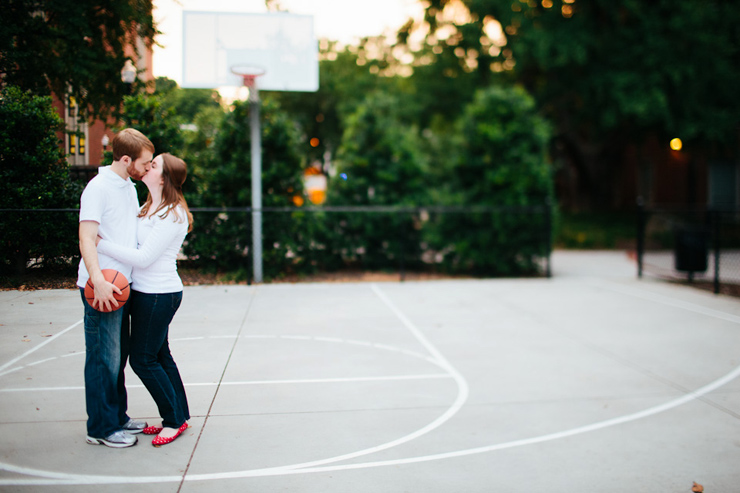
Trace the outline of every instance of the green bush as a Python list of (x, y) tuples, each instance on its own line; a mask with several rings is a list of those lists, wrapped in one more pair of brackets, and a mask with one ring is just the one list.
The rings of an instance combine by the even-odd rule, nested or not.
[(156, 154), (169, 153), (181, 156), (184, 145), (184, 139), (179, 126), (181, 122), (179, 115), (175, 114), (172, 108), (166, 104), (162, 95), (156, 93), (152, 94), (143, 92), (130, 96), (125, 96), (124, 101), (124, 109), (121, 128), (134, 128), (140, 131), (149, 138), (155, 147)]
[[(402, 124), (399, 110), (402, 106), (397, 98), (384, 93), (372, 93), (349, 119), (336, 158), (336, 176), (331, 180), (326, 205), (335, 206), (415, 206), (425, 202), (428, 188), (425, 178), (427, 168), (416, 131)], [(410, 264), (420, 259), (420, 243), (419, 220), (410, 214), (364, 212), (366, 213), (338, 213), (331, 216), (328, 254), (343, 262), (371, 269), (398, 268), (401, 254)]]
[[(162, 94), (142, 92), (131, 96), (124, 97), (124, 108), (120, 126), (118, 130), (125, 128), (133, 128), (140, 131), (150, 139), (155, 148), (155, 156), (164, 153), (170, 153), (179, 157), (183, 157), (185, 141), (179, 126), (181, 119), (166, 103)], [(137, 182), (137, 191), (140, 203), (146, 199), (148, 192), (143, 184)], [(108, 151), (104, 157), (108, 164), (112, 161), (112, 152)]]
[(481, 207), (478, 213), (437, 215), (428, 229), (426, 239), (435, 251), (442, 255), (442, 267), (451, 272), (464, 272), (480, 275), (517, 275), (534, 273), (538, 267), (538, 260), (548, 252), (550, 241), (546, 236), (552, 218), (550, 209), (546, 205), (553, 199), (553, 183), (551, 167), (548, 162), (547, 150), (550, 138), (550, 126), (536, 111), (534, 101), (523, 88), (494, 86), (477, 91), (472, 103), (467, 106), (456, 127), (457, 141), (454, 145), (453, 162), (446, 197), (452, 204)]
[[(249, 104), (236, 102), (233, 110), (225, 116), (215, 137), (212, 152), (203, 154), (211, 162), (199, 164), (198, 188), (199, 194), (190, 199), (191, 207), (237, 208), (251, 206), (251, 153), (249, 119)], [(292, 121), (272, 102), (263, 100), (261, 109), (262, 153), (262, 207), (292, 207), (294, 195), (302, 195), (302, 173), (303, 163), (298, 153), (298, 137)], [(246, 278), (251, 270), (252, 228), (251, 213), (233, 212), (197, 213), (193, 230), (186, 240), (185, 253), (196, 260), (198, 265), (210, 269), (223, 270), (237, 273), (237, 278)], [(263, 273), (266, 280), (293, 270), (293, 265), (301, 262), (301, 253), (306, 242), (301, 239), (300, 213), (263, 214)]]
[(562, 212), (557, 222), (555, 238), (555, 244), (558, 248), (575, 249), (613, 249), (636, 248), (637, 220), (635, 213), (627, 212), (593, 212), (571, 213)]
[[(53, 108), (50, 97), (39, 97), (10, 86), (0, 89), (0, 179), (3, 185), (3, 192), (0, 196), (0, 209), (60, 209), (77, 207), (81, 186), (69, 180), (68, 168), (56, 131), (62, 128), (62, 121)], [(79, 257), (77, 227), (78, 215), (73, 213), (55, 212), (5, 212), (0, 217), (2, 269), (19, 274), (25, 270), (30, 261), (40, 265), (56, 262), (71, 262), (75, 257)]]

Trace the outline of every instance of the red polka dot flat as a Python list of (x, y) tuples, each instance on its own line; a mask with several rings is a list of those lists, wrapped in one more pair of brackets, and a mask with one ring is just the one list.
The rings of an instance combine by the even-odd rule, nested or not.
[(152, 444), (153, 446), (158, 447), (162, 445), (169, 444), (182, 434), (185, 430), (190, 427), (186, 421), (178, 430), (174, 436), (170, 437), (164, 437), (158, 436), (153, 439)]
[(142, 433), (146, 435), (158, 435), (163, 429), (162, 427), (152, 426), (148, 426), (142, 430)]

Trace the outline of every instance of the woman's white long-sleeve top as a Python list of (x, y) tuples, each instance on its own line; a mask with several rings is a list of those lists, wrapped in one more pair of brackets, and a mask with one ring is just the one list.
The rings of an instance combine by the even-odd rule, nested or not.
[(104, 239), (99, 242), (98, 251), (133, 266), (132, 279), (132, 289), (144, 293), (154, 294), (178, 292), (183, 290), (183, 284), (177, 272), (176, 259), (188, 230), (187, 214), (181, 206), (176, 206), (177, 216), (172, 210), (163, 219), (161, 211), (156, 214), (139, 218), (137, 230), (138, 240), (138, 249), (126, 248)]

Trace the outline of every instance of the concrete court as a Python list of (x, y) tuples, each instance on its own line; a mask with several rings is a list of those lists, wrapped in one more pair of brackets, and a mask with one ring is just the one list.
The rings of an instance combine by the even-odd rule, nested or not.
[[(509, 279), (371, 283), (188, 287), (171, 329), (171, 346), (187, 387), (193, 426), (172, 444), (156, 449), (144, 435), (135, 448), (119, 449), (86, 445), (83, 379), (84, 345), (79, 294), (68, 290), (0, 292), (0, 491), (288, 492), (688, 492), (696, 480), (709, 492), (740, 492), (740, 303), (736, 299), (648, 279), (636, 280), (634, 263), (622, 252), (555, 252), (552, 279)], [(158, 423), (156, 406), (133, 373), (128, 374), (130, 415)]]

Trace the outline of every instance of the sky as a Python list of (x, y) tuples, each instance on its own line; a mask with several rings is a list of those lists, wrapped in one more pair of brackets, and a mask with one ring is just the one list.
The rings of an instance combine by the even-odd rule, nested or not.
[[(314, 19), (314, 31), (317, 38), (327, 38), (347, 44), (358, 38), (394, 32), (411, 17), (420, 18), (423, 11), (423, 3), (419, 0), (279, 0), (280, 6), (292, 14), (312, 15)], [(219, 12), (264, 13), (266, 9), (264, 0), (155, 0), (155, 9), (154, 16), (162, 33), (156, 40), (163, 46), (154, 48), (153, 70), (155, 77), (162, 76), (170, 78), (180, 83), (182, 76), (182, 14), (184, 10)]]

